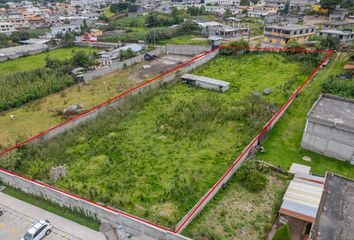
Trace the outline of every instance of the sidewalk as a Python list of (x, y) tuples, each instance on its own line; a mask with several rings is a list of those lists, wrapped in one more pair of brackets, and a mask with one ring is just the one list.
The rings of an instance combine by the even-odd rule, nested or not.
[(77, 238), (85, 240), (106, 240), (102, 233), (97, 232), (91, 229), (71, 221), (59, 216), (27, 203), (0, 192), (0, 206), (2, 205), (24, 215), (37, 220), (41, 219), (48, 220), (52, 223), (53, 227), (70, 235)]

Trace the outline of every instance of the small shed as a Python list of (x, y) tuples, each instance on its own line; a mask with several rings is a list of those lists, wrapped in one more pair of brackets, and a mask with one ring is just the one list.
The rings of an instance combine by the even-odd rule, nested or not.
[(292, 180), (289, 185), (283, 198), (283, 202), (279, 211), (280, 214), (306, 222), (311, 223), (315, 221), (316, 216), (321, 199), (324, 186), (325, 179), (323, 177), (319, 177), (308, 174), (297, 173)]
[(206, 77), (189, 74), (183, 74), (181, 78), (185, 83), (200, 87), (217, 91), (224, 92), (228, 90), (230, 85), (229, 82), (218, 80)]

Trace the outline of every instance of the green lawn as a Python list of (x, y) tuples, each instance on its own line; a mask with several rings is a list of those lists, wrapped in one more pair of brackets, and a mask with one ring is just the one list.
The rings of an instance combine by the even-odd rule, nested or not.
[[(11, 159), (1, 162), (32, 178), (41, 180), (95, 201), (99, 201), (161, 224), (172, 227), (219, 178), (265, 122), (271, 112), (263, 109), (250, 113), (243, 104), (249, 104), (252, 109), (256, 108), (258, 98), (275, 104), (271, 105), (263, 104), (268, 109), (272, 109), (286, 100), (282, 90), (284, 86), (294, 89), (307, 77), (301, 72), (301, 64), (287, 59), (285, 55), (273, 53), (261, 53), (236, 56), (221, 56), (197, 69), (194, 73), (228, 81), (231, 85), (229, 91), (222, 93), (188, 86), (181, 83), (164, 87), (146, 96), (142, 95), (120, 111), (116, 110), (107, 112), (94, 121), (85, 124), (39, 147), (28, 145)], [(50, 171), (53, 167), (64, 164), (68, 165), (68, 176), (56, 182), (50, 178)], [(247, 97), (250, 93), (261, 92), (266, 88), (272, 88), (272, 94), (262, 97)], [(259, 124), (254, 128), (247, 126), (250, 114)], [(8, 163), (16, 158), (22, 159), (12, 165)], [(288, 80), (293, 79), (297, 76), (289, 87)]]
[[(314, 173), (324, 175), (326, 171), (329, 171), (352, 178), (354, 178), (354, 167), (348, 163), (323, 156), (300, 148), (300, 145), (306, 121), (306, 115), (321, 92), (321, 85), (330, 75), (334, 75), (342, 72), (343, 66), (347, 58), (347, 54), (341, 53), (333, 56), (333, 60), (327, 68), (322, 69), (319, 73), (304, 90), (288, 110), (281, 121), (274, 127), (264, 145), (266, 153), (257, 155), (257, 158), (264, 160), (281, 167), (286, 170), (290, 167), (293, 162), (311, 166)], [(309, 162), (302, 160), (303, 156), (308, 156), (312, 158), (312, 162)]]
[[(186, 35), (184, 35), (176, 37), (172, 37), (174, 38), (159, 41), (159, 44), (184, 44), (203, 45), (208, 45), (209, 43), (209, 41), (200, 35), (190, 34)], [(203, 38), (205, 39), (202, 39)]]
[(53, 58), (61, 59), (70, 58), (73, 50), (78, 50), (93, 51), (93, 50), (89, 48), (71, 47), (67, 47), (63, 48), (60, 48), (50, 51), (30, 56), (23, 57), (16, 59), (0, 63), (0, 71), (2, 75), (13, 73), (20, 71), (32, 70), (38, 68), (44, 67), (45, 65), (45, 59), (48, 55), (49, 56)]
[(49, 202), (43, 199), (37, 198), (32, 195), (28, 194), (16, 189), (7, 186), (1, 191), (4, 193), (18, 199), (38, 207), (62, 217), (82, 225), (97, 231), (99, 230), (100, 224), (98, 220), (89, 218), (83, 214), (74, 211), (69, 209), (64, 208), (51, 202)]
[(115, 16), (115, 15), (112, 11), (111, 13), (110, 7), (106, 7), (105, 9), (104, 7), (103, 15), (108, 18)]

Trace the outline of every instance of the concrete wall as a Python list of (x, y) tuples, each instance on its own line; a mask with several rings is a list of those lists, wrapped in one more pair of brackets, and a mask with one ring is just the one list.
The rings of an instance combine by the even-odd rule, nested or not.
[(197, 45), (179, 44), (167, 44), (166, 46), (166, 50), (168, 54), (173, 54), (189, 56), (193, 56), (207, 51), (211, 50), (211, 45)]
[[(138, 56), (118, 62), (113, 62), (113, 64), (96, 70), (84, 73), (84, 82), (88, 82), (99, 77), (110, 73), (116, 71), (120, 70), (124, 68), (140, 62), (144, 61), (144, 54), (143, 54), (138, 55)], [(159, 56), (166, 53), (166, 49), (165, 47), (161, 47), (161, 48), (154, 49), (153, 51), (147, 52), (150, 54)]]
[(79, 42), (75, 41), (74, 44), (74, 45), (78, 46), (87, 47), (104, 48), (117, 48), (121, 46), (123, 44), (119, 43), (102, 42)]
[(4, 55), (5, 56), (0, 56), (0, 62), (2, 62), (13, 59), (16, 59), (20, 57), (32, 55), (38, 54), (44, 52), (50, 48), (44, 44), (43, 46), (38, 48), (38, 49), (22, 51), (14, 51), (13, 53)]
[(145, 236), (155, 239), (178, 240), (188, 240), (188, 238), (167, 230), (162, 229), (147, 223), (142, 220), (130, 216), (120, 211), (106, 208), (75, 196), (67, 194), (45, 185), (14, 175), (1, 169), (0, 170), (0, 177), (1, 181), (8, 185), (21, 190), (22, 191), (45, 199), (61, 206), (71, 207), (69, 208), (83, 210), (87, 215), (97, 217), (102, 222), (107, 222), (111, 225), (123, 225), (128, 229), (133, 231), (135, 236)]
[(354, 133), (350, 132), (340, 129), (322, 124), (308, 119), (306, 125), (301, 143), (301, 147), (305, 149), (319, 153), (319, 154), (345, 161), (350, 161), (354, 159)]

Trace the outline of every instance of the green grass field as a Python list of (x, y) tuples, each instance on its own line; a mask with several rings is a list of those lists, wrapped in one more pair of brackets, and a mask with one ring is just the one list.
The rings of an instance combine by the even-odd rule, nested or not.
[(173, 38), (160, 41), (159, 40), (159, 44), (185, 44), (202, 45), (208, 45), (209, 43), (209, 41), (208, 40), (204, 38), (204, 39), (199, 35), (191, 34), (187, 34), (189, 35), (185, 35), (176, 37)]
[(17, 59), (11, 60), (4, 62), (0, 63), (0, 71), (2, 75), (4, 75), (20, 71), (32, 70), (38, 68), (44, 67), (45, 65), (45, 59), (47, 56), (58, 59), (67, 59), (71, 57), (73, 50), (78, 50), (93, 51), (93, 50), (89, 48), (71, 47), (67, 47), (63, 48), (60, 48), (50, 51), (35, 55), (22, 57)]
[(106, 7), (105, 9), (104, 7), (103, 15), (108, 18), (115, 16), (115, 15), (112, 11), (111, 13), (110, 7)]
[[(254, 105), (259, 103), (254, 98), (271, 103), (261, 105), (272, 110), (275, 104), (279, 106), (286, 98), (281, 90), (285, 87), (294, 89), (307, 77), (301, 71), (301, 64), (289, 60), (283, 55), (271, 53), (237, 55), (235, 56), (221, 56), (204, 65), (195, 71), (196, 74), (212, 77), (230, 82), (231, 87), (225, 94), (189, 86), (179, 83), (165, 87), (147, 96), (138, 98), (120, 111), (116, 110), (107, 112), (94, 121), (85, 124), (44, 144), (41, 148), (26, 146), (12, 159), (20, 159), (12, 168), (32, 178), (39, 179), (87, 198), (107, 204), (167, 226), (172, 227), (218, 179), (261, 127), (268, 119), (264, 109), (251, 113), (258, 123), (254, 128), (247, 125), (249, 116), (245, 104), (251, 104), (250, 109), (257, 109)], [(68, 165), (68, 176), (55, 182), (50, 177), (50, 168), (64, 164)], [(266, 88), (270, 88), (274, 91), (269, 96), (248, 98), (249, 94), (262, 91)], [(289, 79), (294, 81), (289, 87)]]
[[(300, 145), (306, 121), (306, 115), (321, 92), (321, 85), (330, 75), (334, 75), (342, 72), (343, 66), (348, 58), (348, 54), (340, 53), (332, 57), (334, 58), (328, 67), (322, 69), (318, 74), (304, 90), (285, 114), (283, 118), (274, 128), (269, 135), (264, 145), (266, 153), (257, 155), (257, 158), (264, 160), (281, 167), (287, 171), (293, 162), (311, 166), (311, 171), (317, 174), (324, 175), (326, 171), (331, 171), (335, 173), (349, 177), (354, 179), (354, 167), (348, 163), (327, 157), (305, 150), (301, 149)], [(312, 158), (311, 162), (302, 160), (303, 156), (308, 156)]]

